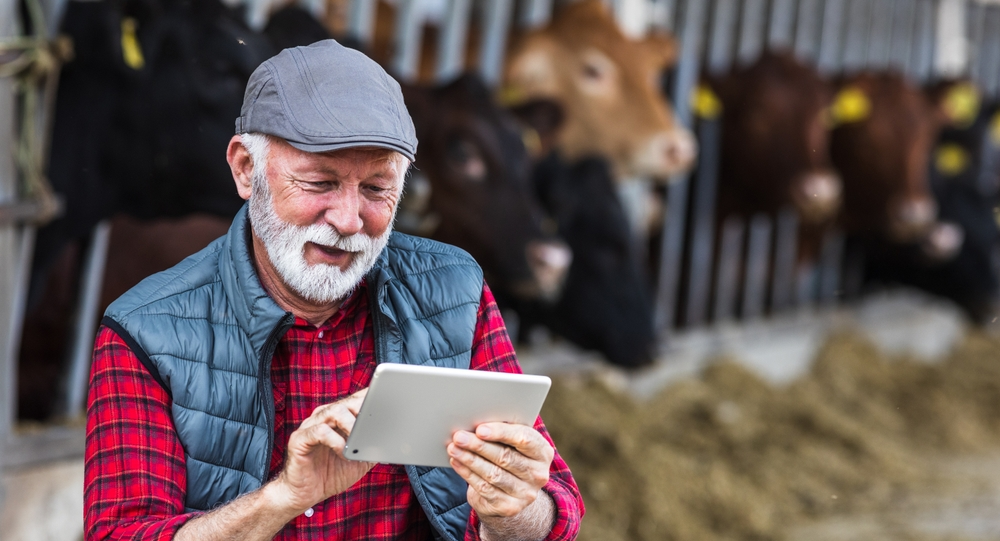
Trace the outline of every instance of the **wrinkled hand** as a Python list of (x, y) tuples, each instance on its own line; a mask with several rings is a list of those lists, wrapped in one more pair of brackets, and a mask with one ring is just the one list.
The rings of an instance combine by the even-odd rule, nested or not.
[(467, 496), (469, 503), (481, 517), (513, 517), (530, 505), (540, 496), (542, 487), (548, 482), (550, 465), (554, 456), (554, 451), (546, 439), (531, 426), (495, 422), (478, 425), (474, 434), (467, 431), (456, 431), (447, 447), (451, 466), (469, 485)]
[(367, 391), (364, 389), (337, 402), (318, 407), (290, 436), (284, 468), (275, 481), (281, 489), (283, 505), (301, 512), (333, 495), (343, 492), (355, 483), (373, 467), (374, 463), (348, 460), (344, 458), (343, 451)]

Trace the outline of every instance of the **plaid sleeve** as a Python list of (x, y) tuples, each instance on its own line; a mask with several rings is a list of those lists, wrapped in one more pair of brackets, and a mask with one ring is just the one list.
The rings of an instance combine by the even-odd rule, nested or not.
[[(472, 369), (517, 373), (522, 372), (509, 336), (493, 296), (488, 286), (484, 283), (483, 291), (473, 345), (471, 365)], [(558, 452), (540, 416), (533, 425), (553, 447), (555, 454), (550, 470), (549, 482), (543, 488), (552, 498), (556, 512), (555, 521), (547, 540), (571, 540), (576, 538), (585, 509), (579, 489), (568, 467)], [(464, 541), (479, 541), (479, 520), (474, 509), (471, 514)]]
[(186, 473), (183, 451), (170, 414), (170, 398), (164, 389), (160, 387), (121, 338), (109, 328), (102, 326), (96, 338), (88, 401), (85, 459), (84, 512), (86, 540), (169, 540), (184, 523), (198, 514), (184, 512)]

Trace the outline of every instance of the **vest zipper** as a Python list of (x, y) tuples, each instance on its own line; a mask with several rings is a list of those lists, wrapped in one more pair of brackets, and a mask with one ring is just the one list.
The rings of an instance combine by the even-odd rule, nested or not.
[(270, 467), (270, 460), (273, 453), (274, 437), (274, 425), (275, 409), (273, 391), (271, 387), (270, 372), (271, 361), (278, 342), (281, 338), (294, 323), (294, 314), (287, 312), (271, 332), (262, 350), (262, 354), (259, 360), (259, 392), (264, 403), (266, 414), (265, 418), (267, 437), (266, 455), (263, 465), (263, 471), (260, 477), (262, 486), (266, 482)]

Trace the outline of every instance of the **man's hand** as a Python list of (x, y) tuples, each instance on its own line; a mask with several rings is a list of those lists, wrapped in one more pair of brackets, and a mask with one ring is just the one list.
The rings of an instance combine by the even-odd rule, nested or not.
[(273, 484), (282, 506), (300, 513), (319, 502), (344, 491), (354, 484), (373, 467), (374, 463), (346, 460), (343, 455), (343, 451), (367, 391), (364, 389), (337, 402), (319, 407), (291, 434), (287, 449), (286, 464)]
[(458, 474), (469, 483), (467, 498), (487, 529), (498, 531), (517, 531), (519, 538), (543, 538), (550, 529), (554, 512), (551, 500), (541, 489), (548, 482), (550, 465), (554, 456), (554, 450), (542, 435), (529, 426), (503, 423), (485, 423), (478, 426), (474, 434), (466, 431), (457, 431), (447, 447), (451, 465)]

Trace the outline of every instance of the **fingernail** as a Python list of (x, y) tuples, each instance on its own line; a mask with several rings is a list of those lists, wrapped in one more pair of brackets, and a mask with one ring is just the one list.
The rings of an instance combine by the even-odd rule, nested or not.
[(454, 440), (461, 444), (467, 444), (471, 441), (469, 436), (465, 431), (460, 431), (455, 434)]
[(449, 446), (448, 450), (449, 454), (455, 457), (459, 457), (461, 455), (462, 451), (458, 448), (455, 446)]
[(482, 427), (478, 427), (476, 431), (478, 435), (484, 438), (489, 437), (491, 433), (491, 431), (488, 427), (480, 426)]

